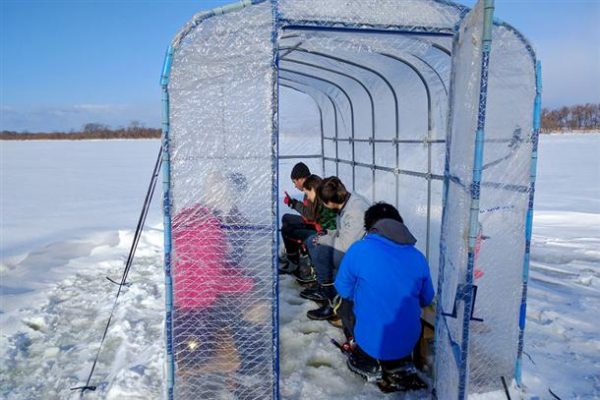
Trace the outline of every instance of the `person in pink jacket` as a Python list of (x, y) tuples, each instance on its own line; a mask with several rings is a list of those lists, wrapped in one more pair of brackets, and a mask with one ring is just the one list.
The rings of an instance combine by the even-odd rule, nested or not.
[(194, 368), (203, 365), (213, 356), (223, 333), (232, 322), (241, 319), (236, 313), (236, 304), (240, 297), (253, 291), (254, 282), (252, 278), (243, 275), (243, 269), (232, 260), (232, 245), (218, 215), (218, 210), (213, 211), (200, 203), (182, 210), (173, 217), (172, 225), (174, 254), (173, 267), (174, 291), (174, 304), (175, 310), (173, 319), (174, 329), (175, 354), (179, 368)]
[(174, 272), (175, 284), (175, 295), (174, 300), (176, 309), (187, 311), (200, 311), (208, 309), (214, 305), (220, 295), (232, 295), (250, 292), (253, 287), (252, 279), (241, 275), (235, 265), (230, 265), (228, 253), (229, 247), (226, 234), (222, 228), (220, 220), (206, 208), (199, 204), (181, 211), (173, 220), (172, 226), (176, 259)]

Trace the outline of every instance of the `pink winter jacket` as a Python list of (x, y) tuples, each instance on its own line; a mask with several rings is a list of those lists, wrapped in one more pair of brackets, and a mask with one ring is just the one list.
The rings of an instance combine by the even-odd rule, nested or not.
[(212, 306), (220, 294), (242, 294), (251, 291), (253, 287), (253, 279), (240, 275), (235, 265), (228, 265), (227, 261), (228, 244), (226, 235), (221, 227), (220, 222), (209, 210), (199, 205), (197, 205), (183, 210), (173, 218), (172, 227), (175, 259), (173, 263), (174, 291), (174, 301), (177, 308), (189, 310), (201, 310)]

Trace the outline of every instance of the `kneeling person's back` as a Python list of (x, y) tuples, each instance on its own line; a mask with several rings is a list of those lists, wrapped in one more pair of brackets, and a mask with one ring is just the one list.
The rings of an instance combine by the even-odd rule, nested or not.
[(336, 288), (341, 296), (354, 302), (354, 312), (356, 319), (354, 335), (359, 346), (371, 357), (381, 360), (395, 360), (409, 356), (419, 338), (421, 330), (421, 308), (431, 303), (434, 293), (427, 261), (421, 252), (414, 247), (416, 240), (392, 206), (379, 203), (371, 208), (391, 207), (398, 218), (379, 218), (369, 221), (369, 210), (365, 216), (365, 226), (369, 233), (364, 239), (352, 245), (344, 257), (335, 282)]

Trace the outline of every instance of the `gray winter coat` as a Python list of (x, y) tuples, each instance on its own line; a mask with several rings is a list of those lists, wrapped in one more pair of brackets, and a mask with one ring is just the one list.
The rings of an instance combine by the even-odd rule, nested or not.
[(319, 245), (332, 246), (334, 250), (333, 261), (334, 266), (337, 270), (341, 262), (342, 257), (351, 245), (362, 238), (365, 234), (364, 225), (364, 215), (369, 206), (368, 201), (364, 198), (356, 193), (351, 193), (349, 198), (344, 206), (339, 212), (336, 221), (337, 230), (328, 231), (327, 235), (321, 236), (318, 241)]

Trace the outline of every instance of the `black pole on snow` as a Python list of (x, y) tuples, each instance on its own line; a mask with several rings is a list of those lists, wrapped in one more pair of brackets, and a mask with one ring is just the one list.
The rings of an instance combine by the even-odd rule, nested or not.
[(96, 391), (96, 386), (90, 385), (91, 380), (105, 339), (120, 295), (124, 286), (129, 287), (131, 283), (127, 283), (127, 278), (132, 265), (135, 254), (145, 223), (147, 217), (157, 182), (160, 169), (162, 162), (162, 145), (155, 163), (153, 172), (140, 215), (130, 250), (120, 282), (115, 281), (107, 276), (107, 279), (118, 286), (118, 288), (110, 315), (104, 330), (96, 356), (93, 363), (85, 385), (71, 388), (71, 390), (81, 390), (80, 397), (82, 397), (87, 390), (92, 391)]

